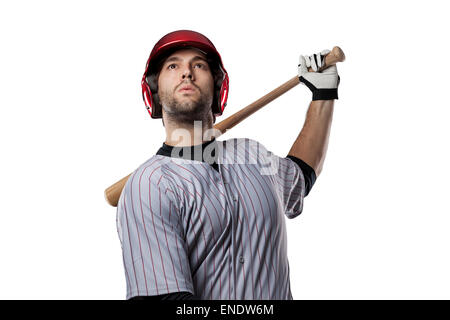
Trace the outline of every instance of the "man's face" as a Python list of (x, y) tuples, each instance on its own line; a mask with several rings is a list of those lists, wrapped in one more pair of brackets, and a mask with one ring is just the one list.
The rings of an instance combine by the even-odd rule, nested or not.
[(210, 68), (206, 60), (206, 56), (198, 50), (192, 49), (183, 49), (177, 51), (169, 56), (163, 63), (158, 79), (158, 92), (160, 101), (164, 111), (167, 114), (173, 119), (182, 122), (191, 122), (197, 120), (203, 120), (205, 115), (210, 112), (213, 99), (214, 81)]

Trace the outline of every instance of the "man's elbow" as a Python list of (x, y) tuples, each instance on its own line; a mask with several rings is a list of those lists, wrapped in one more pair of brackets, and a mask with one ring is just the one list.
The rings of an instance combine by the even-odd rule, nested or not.
[(322, 166), (318, 165), (313, 167), (314, 169), (315, 174), (316, 172), (316, 178), (319, 177), (320, 174), (322, 170)]
[(320, 161), (314, 166), (313, 167), (316, 174), (316, 177), (318, 177), (322, 171), (324, 163), (324, 159), (323, 159)]

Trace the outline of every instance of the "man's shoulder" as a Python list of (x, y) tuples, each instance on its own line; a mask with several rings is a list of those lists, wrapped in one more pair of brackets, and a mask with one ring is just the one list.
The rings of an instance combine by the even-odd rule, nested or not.
[(163, 175), (164, 167), (169, 161), (170, 163), (170, 158), (166, 156), (160, 155), (153, 155), (136, 169), (133, 172), (130, 176), (125, 186), (126, 187), (132, 184), (140, 184), (143, 180), (145, 184), (146, 183), (151, 182), (151, 183), (155, 182), (159, 184)]
[(170, 161), (170, 157), (159, 155), (154, 155), (143, 163), (135, 170), (131, 174), (126, 182), (119, 199), (119, 204), (123, 204), (122, 203), (126, 197), (128, 203), (130, 203), (142, 195), (148, 195), (151, 191), (158, 190), (164, 190), (167, 186), (167, 181), (164, 177), (167, 170), (164, 170), (165, 165)]
[(226, 140), (220, 141), (223, 145), (225, 147), (232, 147), (237, 148), (235, 147), (242, 148), (261, 148), (266, 149), (264, 145), (260, 142), (256, 140), (249, 138), (244, 137), (242, 138), (231, 138)]
[(227, 163), (252, 164), (265, 163), (268, 161), (267, 158), (270, 158), (272, 154), (268, 151), (264, 145), (258, 141), (250, 138), (233, 138), (226, 140), (222, 141), (222, 145), (224, 156), (224, 162)]

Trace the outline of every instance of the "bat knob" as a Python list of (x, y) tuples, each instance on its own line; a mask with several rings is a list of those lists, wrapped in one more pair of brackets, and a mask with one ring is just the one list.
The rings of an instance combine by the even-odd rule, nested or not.
[(343, 62), (345, 59), (345, 55), (341, 48), (337, 46), (336, 46), (332, 49), (331, 54), (335, 57), (335, 61), (338, 62)]

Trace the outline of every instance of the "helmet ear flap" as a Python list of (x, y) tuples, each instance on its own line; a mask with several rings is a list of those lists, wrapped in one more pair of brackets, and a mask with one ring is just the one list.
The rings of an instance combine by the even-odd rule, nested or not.
[(153, 73), (146, 76), (146, 81), (148, 85), (148, 87), (151, 91), (152, 95), (152, 118), (162, 118), (162, 105), (161, 107), (158, 91), (158, 78), (159, 74), (160, 73), (156, 74)]
[(158, 74), (150, 74), (148, 75), (147, 75), (146, 79), (152, 93), (157, 93), (158, 89)]
[(225, 77), (225, 75), (219, 63), (216, 59), (208, 59), (208, 63), (211, 69), (212, 75), (213, 75), (214, 87), (214, 95), (212, 107), (212, 111), (214, 115), (221, 115), (222, 113), (221, 102), (221, 90), (223, 81)]

